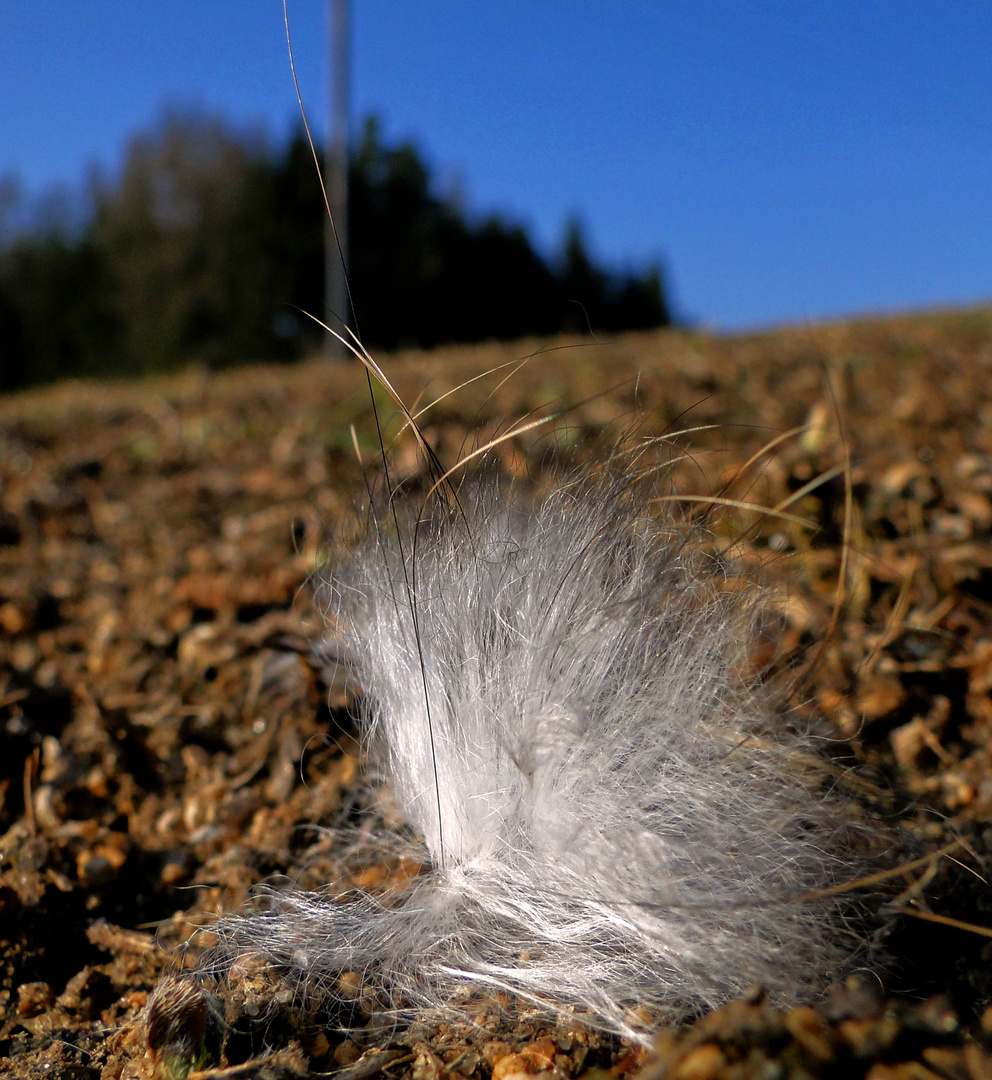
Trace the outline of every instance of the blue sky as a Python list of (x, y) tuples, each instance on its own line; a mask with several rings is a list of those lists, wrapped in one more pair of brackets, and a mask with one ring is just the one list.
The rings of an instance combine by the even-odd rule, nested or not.
[[(827, 5), (804, 0), (433, 0), (353, 0), (353, 122), (373, 111), (382, 117), (386, 139), (413, 138), (436, 169), (440, 182), (480, 211), (495, 209), (523, 222), (546, 251), (557, 244), (566, 215), (579, 214), (598, 258), (618, 267), (658, 257), (666, 268), (677, 311), (706, 325), (727, 329), (861, 312), (992, 300), (992, 9), (986, 0), (835, 0)], [(37, 0), (5, 4), (0, 12), (0, 174), (15, 172), (31, 194), (59, 181), (78, 185), (92, 164), (115, 168), (129, 133), (152, 127), (166, 103), (220, 112), (236, 124), (262, 123), (273, 139), (283, 138), (298, 120), (278, 0), (209, 0), (136, 3), (123, 0)], [(326, 105), (325, 0), (290, 0), (291, 29), (303, 94), (318, 128)]]

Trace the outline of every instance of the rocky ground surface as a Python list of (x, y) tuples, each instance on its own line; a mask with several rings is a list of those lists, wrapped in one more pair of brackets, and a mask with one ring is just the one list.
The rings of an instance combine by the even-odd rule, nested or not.
[[(663, 1030), (650, 1052), (504, 1002), (481, 1002), (472, 1022), (386, 1027), (373, 1017), (350, 1034), (258, 972), (203, 996), (169, 980), (196, 952), (176, 949), (215, 913), (237, 907), (259, 881), (319, 885), (339, 864), (327, 833), (353, 811), (363, 772), (345, 686), (309, 661), (305, 643), (322, 632), (307, 581), (354, 542), (366, 480), (379, 470), (368, 386), (357, 365), (308, 365), (109, 386), (66, 384), (0, 400), (0, 1071), (14, 1077), (116, 1078), (178, 1075), (195, 1066), (216, 1077), (472, 1077), (753, 1077), (992, 1078), (992, 530), (992, 310), (978, 310), (820, 326), (731, 339), (675, 331), (541, 349), (523, 344), (391, 357), (387, 367), (405, 401), (419, 401), (425, 435), (445, 463), (505, 430), (514, 419), (556, 415), (546, 427), (505, 441), (490, 456), (499, 468), (537, 486), (559, 460), (592, 459), (623, 437), (671, 436), (671, 492), (683, 513), (706, 514), (714, 544), (732, 545), (739, 565), (774, 586), (777, 670), (791, 672), (794, 707), (831, 725), (837, 759), (912, 857), (886, 885), (885, 975), (853, 977), (818, 1002), (782, 1012), (755, 992), (688, 1026)], [(409, 870), (386, 858), (347, 868), (347, 885), (381, 890)], [(415, 486), (421, 466), (409, 439), (396, 443), (393, 475)], [(146, 1003), (155, 986), (168, 1007), (149, 1024)], [(810, 524), (756, 512), (750, 504), (783, 509)], [(449, 389), (487, 370), (493, 373), (447, 398)], [(727, 501), (716, 510), (697, 499), (716, 493)]]

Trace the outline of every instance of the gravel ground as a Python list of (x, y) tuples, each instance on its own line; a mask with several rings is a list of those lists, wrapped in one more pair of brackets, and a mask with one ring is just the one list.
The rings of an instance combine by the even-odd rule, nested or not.
[[(422, 419), (426, 436), (446, 463), (522, 416), (555, 415), (553, 437), (510, 438), (492, 456), (497, 467), (537, 486), (560, 459), (594, 458), (622, 437), (674, 433), (670, 487), (687, 513), (707, 510), (693, 498), (719, 492), (741, 503), (788, 506), (813, 528), (731, 506), (711, 518), (713, 543), (735, 542), (740, 568), (774, 587), (776, 671), (790, 674), (794, 707), (830, 726), (837, 761), (911, 857), (882, 900), (891, 915), (883, 977), (868, 973), (833, 988), (825, 999), (783, 1013), (755, 993), (680, 1029), (663, 1030), (652, 1053), (503, 1001), (481, 1002), (473, 1023), (386, 1027), (375, 1020), (346, 1036), (332, 1017), (283, 992), (271, 971), (185, 998), (172, 973), (195, 957), (176, 948), (215, 913), (239, 906), (255, 883), (290, 879), (305, 888), (344, 872), (349, 885), (384, 889), (410, 869), (384, 856), (344, 868), (327, 833), (365, 798), (347, 688), (310, 663), (304, 644), (322, 631), (306, 584), (314, 570), (354, 542), (366, 475), (376, 473), (375, 440), (365, 376), (353, 366), (306, 365), (115, 385), (65, 384), (0, 400), (0, 1075), (95, 1078), (169, 1076), (163, 1046), (204, 1029), (208, 1056), (179, 1052), (214, 1076), (469, 1077), (732, 1077), (831, 1076), (992, 1078), (992, 893), (986, 883), (992, 832), (992, 310), (978, 310), (828, 325), (731, 339), (675, 331), (631, 336), (610, 344), (563, 343), (445, 397), (458, 383), (534, 352), (534, 342), (398, 356), (385, 363), (405, 400), (436, 403)], [(174, 1027), (148, 1026), (145, 1005), (154, 987), (178, 1010)], [(415, 485), (419, 462), (402, 441), (395, 450), (395, 474)], [(796, 427), (745, 471), (752, 454)]]

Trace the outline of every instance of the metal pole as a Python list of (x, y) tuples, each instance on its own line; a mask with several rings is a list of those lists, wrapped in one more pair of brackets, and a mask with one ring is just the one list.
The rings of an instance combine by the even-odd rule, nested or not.
[[(348, 0), (328, 0), (330, 105), (328, 136), (325, 146), (325, 182), (331, 214), (325, 228), (325, 320), (328, 326), (341, 332), (343, 324), (351, 323), (351, 315), (347, 282), (348, 238), (348, 178), (350, 91), (350, 53)], [(327, 335), (328, 353), (336, 358), (348, 352), (333, 336)]]

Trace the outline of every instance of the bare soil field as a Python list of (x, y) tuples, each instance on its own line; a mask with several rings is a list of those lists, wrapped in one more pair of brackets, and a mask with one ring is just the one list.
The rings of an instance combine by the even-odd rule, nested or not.
[[(535, 432), (501, 443), (491, 465), (536, 486), (562, 461), (593, 460), (622, 438), (671, 437), (671, 493), (685, 513), (707, 512), (699, 497), (720, 493), (728, 502), (710, 521), (714, 543), (734, 542), (742, 570), (766, 581), (777, 599), (776, 666), (793, 677), (792, 707), (829, 725), (835, 757), (906, 849), (902, 873), (886, 882), (880, 967), (835, 986), (824, 1000), (780, 1011), (756, 991), (689, 1026), (662, 1031), (652, 1052), (496, 1002), (468, 1024), (368, 1025), (346, 1034), (337, 1019), (257, 979), (215, 989), (221, 1016), (181, 1021), (207, 1024), (206, 1057), (191, 1049), (172, 1067), (143, 1014), (151, 990), (197, 954), (178, 947), (217, 912), (234, 910), (260, 881), (318, 887), (337, 866), (328, 827), (353, 814), (362, 771), (347, 686), (312, 663), (305, 644), (323, 632), (308, 580), (353, 544), (377, 445), (366, 377), (357, 364), (323, 362), (110, 385), (62, 384), (0, 400), (0, 1075), (24, 1078), (178, 1077), (190, 1065), (223, 1077), (518, 1077), (753, 1077), (992, 1078), (992, 489), (992, 308), (845, 322), (728, 339), (680, 330), (634, 335), (611, 342), (516, 343), (395, 356), (382, 362), (406, 402), (420, 401), (425, 437), (445, 463), (496, 435), (518, 417), (549, 416), (550, 438)], [(348, 871), (355, 887), (381, 889), (409, 870), (384, 857)], [(397, 443), (394, 475), (416, 484), (418, 456)], [(751, 506), (784, 507), (808, 525)]]

